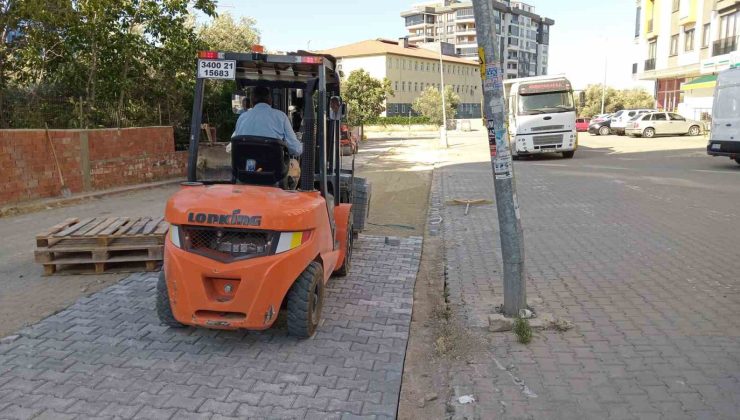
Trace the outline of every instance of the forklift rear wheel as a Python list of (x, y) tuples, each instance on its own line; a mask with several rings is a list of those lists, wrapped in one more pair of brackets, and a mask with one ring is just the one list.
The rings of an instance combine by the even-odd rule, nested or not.
[(352, 194), (353, 224), (354, 233), (356, 238), (360, 232), (364, 231), (365, 225), (370, 213), (370, 207), (372, 192), (372, 186), (366, 179), (358, 177), (354, 177), (354, 181)]
[(158, 317), (162, 324), (172, 328), (182, 328), (186, 326), (176, 320), (173, 314), (167, 288), (164, 272), (160, 272), (157, 284), (157, 293), (156, 308)]
[(351, 212), (350, 215), (347, 230), (346, 246), (345, 253), (345, 257), (342, 266), (334, 272), (336, 275), (342, 277), (347, 276), (351, 268), (351, 262), (353, 243), (354, 239), (354, 235), (352, 223), (353, 218)]
[(323, 277), (323, 269), (320, 263), (313, 261), (308, 266), (301, 274), (288, 292), (287, 307), (287, 325), (289, 334), (297, 337), (306, 338), (311, 337), (314, 333), (317, 327), (321, 317), (324, 296)]

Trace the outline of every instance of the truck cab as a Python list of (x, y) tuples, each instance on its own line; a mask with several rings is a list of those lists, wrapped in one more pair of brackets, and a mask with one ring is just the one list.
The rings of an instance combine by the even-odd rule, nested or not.
[(715, 93), (712, 114), (712, 121), (710, 138), (707, 148), (707, 153), (712, 156), (719, 156), (728, 157), (740, 164), (740, 68), (733, 68), (719, 73)]
[(563, 76), (544, 76), (528, 78), (505, 80), (505, 92), (507, 100), (512, 155), (516, 159), (522, 156), (547, 153), (561, 153), (566, 158), (572, 158), (577, 148), (576, 110), (571, 83)]

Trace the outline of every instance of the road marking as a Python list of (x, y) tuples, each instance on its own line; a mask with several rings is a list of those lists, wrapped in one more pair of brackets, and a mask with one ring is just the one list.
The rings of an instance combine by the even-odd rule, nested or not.
[(734, 174), (740, 174), (740, 172), (735, 171), (731, 170), (727, 171), (709, 170), (694, 170), (694, 172), (714, 173), (727, 174), (729, 173)]

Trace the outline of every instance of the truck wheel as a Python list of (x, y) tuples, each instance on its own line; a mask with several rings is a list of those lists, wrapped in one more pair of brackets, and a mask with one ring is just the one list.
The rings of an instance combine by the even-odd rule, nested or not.
[(372, 191), (372, 185), (364, 178), (355, 177), (354, 180), (352, 195), (353, 193), (353, 230), (355, 234), (364, 231), (367, 218), (369, 217)]
[(341, 277), (347, 276), (351, 268), (351, 261), (353, 244), (354, 238), (352, 213), (350, 215), (347, 228), (346, 248), (345, 251), (345, 257), (342, 266), (335, 270), (334, 274)]
[(691, 136), (698, 136), (701, 132), (701, 130), (699, 126), (695, 125), (689, 128), (688, 134)]
[(654, 128), (648, 127), (643, 132), (643, 137), (648, 138), (652, 138), (655, 136), (655, 132)]
[(287, 297), (287, 326), (289, 334), (298, 337), (307, 338), (313, 335), (319, 323), (323, 306), (324, 295), (323, 278), (323, 269), (320, 263), (312, 261), (308, 266), (300, 275), (289, 291)]
[(598, 129), (599, 135), (606, 136), (604, 135), (609, 135), (610, 133), (611, 132), (609, 127), (603, 126)]
[(182, 328), (186, 326), (176, 320), (172, 312), (171, 304), (168, 293), (164, 272), (160, 272), (157, 283), (156, 306), (158, 318), (162, 324), (172, 328)]
[(566, 152), (562, 152), (563, 158), (570, 159), (574, 157), (575, 151), (564, 151)]
[(520, 161), (520, 156), (518, 155), (512, 155), (512, 160), (518, 161), (519, 159)]

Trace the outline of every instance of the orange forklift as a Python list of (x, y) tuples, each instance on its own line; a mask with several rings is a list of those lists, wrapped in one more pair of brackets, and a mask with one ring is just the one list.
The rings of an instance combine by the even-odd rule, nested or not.
[[(168, 201), (165, 216), (171, 226), (165, 247), (164, 264), (157, 286), (157, 312), (162, 323), (171, 327), (196, 326), (219, 329), (263, 330), (271, 327), (282, 308), (286, 313), (288, 334), (300, 337), (312, 337), (320, 321), (327, 283), (333, 274), (344, 276), (350, 271), (353, 241), (364, 226), (370, 196), (367, 181), (354, 177), (354, 159), (350, 169), (343, 169), (340, 142), (341, 116), (346, 114), (347, 106), (342, 104), (340, 113), (329, 111), (329, 101), (341, 101), (340, 76), (333, 57), (300, 51), (286, 55), (205, 51), (199, 53), (189, 147), (188, 180)], [(300, 158), (301, 178), (290, 181), (288, 174), (290, 158), (285, 140), (250, 136), (238, 136), (231, 139), (231, 179), (196, 179), (205, 83), (214, 80), (234, 80), (239, 93), (258, 86), (271, 88), (273, 107), (286, 112), (302, 112), (300, 137), (304, 152)]]

